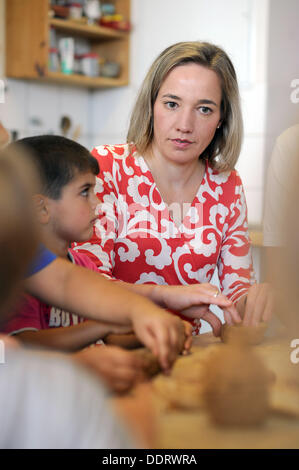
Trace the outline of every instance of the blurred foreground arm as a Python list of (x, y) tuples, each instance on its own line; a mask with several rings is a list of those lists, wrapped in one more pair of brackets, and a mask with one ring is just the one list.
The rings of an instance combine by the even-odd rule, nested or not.
[(25, 287), (30, 293), (48, 303), (91, 319), (124, 325), (132, 325), (137, 336), (158, 358), (163, 369), (168, 370), (178, 354), (183, 348), (186, 341), (186, 334), (183, 322), (177, 317), (165, 312), (147, 299), (110, 282), (98, 273), (92, 271), (79, 266), (75, 266), (65, 260), (57, 258), (45, 268), (25, 280)]

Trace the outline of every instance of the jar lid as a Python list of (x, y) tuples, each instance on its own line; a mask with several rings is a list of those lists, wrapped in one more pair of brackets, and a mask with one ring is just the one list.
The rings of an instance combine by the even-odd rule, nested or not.
[(98, 59), (99, 58), (99, 54), (90, 52), (91, 53), (86, 53), (81, 55), (81, 58), (94, 58)]

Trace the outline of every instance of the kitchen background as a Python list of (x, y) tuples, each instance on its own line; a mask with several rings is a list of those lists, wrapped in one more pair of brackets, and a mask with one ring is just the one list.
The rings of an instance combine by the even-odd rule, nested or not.
[[(263, 214), (263, 194), (266, 170), (275, 138), (286, 128), (299, 122), (299, 0), (172, 0), (131, 0), (131, 16), (130, 85), (120, 88), (90, 91), (86, 89), (61, 85), (43, 84), (5, 78), (5, 0), (0, 0), (0, 76), (6, 84), (5, 102), (0, 104), (0, 119), (8, 129), (17, 131), (19, 137), (44, 133), (59, 133), (61, 117), (67, 115), (72, 119), (73, 129), (80, 125), (81, 133), (78, 140), (90, 149), (95, 145), (106, 143), (121, 143), (125, 141), (130, 112), (145, 72), (155, 57), (167, 46), (178, 41), (193, 40), (205, 40), (218, 44), (226, 50), (233, 60), (239, 79), (244, 118), (245, 136), (241, 155), (237, 167), (244, 183), (249, 211), (249, 222), (251, 226), (261, 226)], [(259, 253), (255, 251), (255, 266), (259, 274)]]

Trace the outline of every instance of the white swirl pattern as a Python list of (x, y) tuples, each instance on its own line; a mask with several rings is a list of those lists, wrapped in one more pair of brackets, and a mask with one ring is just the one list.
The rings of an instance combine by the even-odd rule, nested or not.
[(100, 201), (100, 211), (93, 238), (88, 243), (76, 244), (79, 249), (91, 253), (97, 257), (99, 270), (123, 281), (134, 283), (150, 283), (176, 285), (209, 282), (217, 265), (221, 288), (227, 296), (235, 301), (242, 296), (255, 280), (253, 271), (248, 230), (246, 201), (241, 180), (236, 171), (218, 173), (206, 163), (206, 171), (201, 185), (180, 227), (176, 227), (154, 181), (151, 173), (145, 161), (132, 146), (126, 144), (115, 146), (100, 146), (93, 149), (93, 154), (97, 159), (101, 169), (95, 189)]

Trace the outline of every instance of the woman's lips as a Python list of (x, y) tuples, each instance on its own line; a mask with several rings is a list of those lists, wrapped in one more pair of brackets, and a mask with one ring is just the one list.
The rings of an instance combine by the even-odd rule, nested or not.
[(193, 142), (186, 139), (171, 139), (171, 142), (177, 147), (183, 149), (191, 145), (192, 143)]

